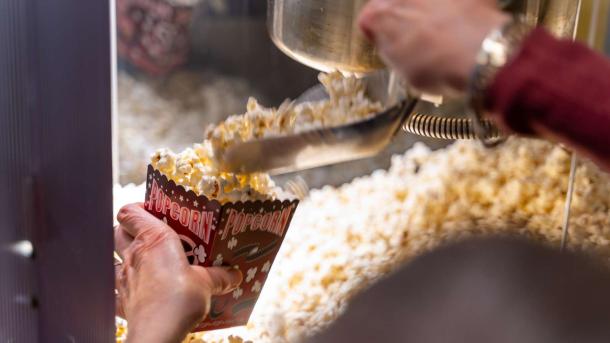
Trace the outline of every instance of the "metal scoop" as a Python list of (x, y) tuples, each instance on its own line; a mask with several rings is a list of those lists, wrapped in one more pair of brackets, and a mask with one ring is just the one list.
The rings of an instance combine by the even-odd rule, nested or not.
[[(401, 101), (369, 119), (341, 126), (316, 129), (292, 135), (274, 137), (244, 142), (229, 147), (220, 158), (220, 169), (229, 172), (242, 173), (265, 172), (276, 175), (373, 156), (379, 153), (387, 146), (409, 116), (417, 103), (417, 98)], [(386, 73), (377, 73), (365, 78), (368, 97), (383, 104), (388, 102), (388, 87), (390, 76)], [(297, 99), (297, 103), (301, 102), (322, 100), (328, 96), (321, 85), (310, 89)]]

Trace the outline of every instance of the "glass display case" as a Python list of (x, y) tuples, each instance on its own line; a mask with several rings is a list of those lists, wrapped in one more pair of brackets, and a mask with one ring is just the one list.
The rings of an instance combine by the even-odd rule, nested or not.
[[(520, 232), (534, 238), (559, 244), (564, 203), (568, 182), (570, 153), (546, 142), (513, 139), (496, 149), (486, 150), (475, 141), (456, 143), (399, 133), (390, 147), (376, 157), (308, 170), (293, 174), (274, 176), (274, 180), (282, 186), (299, 175), (313, 190), (298, 210), (271, 279), (256, 308), (249, 326), (193, 335), (204, 342), (220, 342), (230, 336), (257, 341), (262, 337), (272, 342), (296, 341), (324, 328), (339, 315), (340, 304), (409, 258), (443, 242), (478, 234)], [(119, 204), (140, 199), (143, 195), (145, 167), (153, 150), (166, 147), (179, 151), (202, 140), (205, 126), (224, 120), (230, 115), (244, 113), (248, 97), (255, 97), (266, 106), (278, 107), (286, 97), (293, 99), (317, 83), (317, 72), (289, 58), (273, 44), (266, 27), (266, 3), (259, 1), (196, 1), (188, 3), (168, 0), (146, 1), (117, 0), (119, 6), (135, 6), (138, 10), (118, 11), (118, 46), (124, 45), (126, 51), (146, 45), (144, 37), (121, 43), (121, 38), (126, 32), (144, 30), (145, 23), (154, 23), (147, 29), (152, 36), (159, 31), (155, 9), (160, 6), (189, 13), (187, 22), (172, 21), (171, 25), (183, 28), (170, 30), (188, 43), (178, 49), (147, 47), (164, 53), (157, 58), (179, 61), (162, 71), (150, 67), (147, 62), (119, 50), (118, 88), (119, 184), (115, 193), (115, 211)], [(584, 192), (586, 179), (605, 184), (608, 178), (587, 163), (578, 168), (572, 224), (574, 249), (587, 245), (578, 232), (591, 224), (591, 210), (582, 201), (607, 203), (610, 199)], [(578, 23), (577, 37), (585, 42), (595, 36), (595, 45), (600, 49), (607, 24), (603, 15), (592, 21), (592, 13), (608, 12), (607, 3), (584, 2), (581, 11), (584, 19)], [(416, 111), (441, 116), (464, 116), (464, 103), (458, 100), (449, 100), (439, 107), (429, 104), (420, 105)], [(553, 26), (557, 34), (571, 28), (564, 26)], [(558, 3), (553, 3), (556, 11), (562, 10)]]
[[(30, 342), (39, 341), (109, 342), (115, 335), (112, 254), (112, 221), (121, 205), (145, 200), (147, 166), (153, 153), (162, 147), (180, 151), (204, 140), (205, 128), (235, 114), (244, 114), (250, 96), (269, 107), (279, 107), (285, 99), (295, 99), (318, 82), (318, 72), (292, 60), (276, 47), (267, 32), (267, 2), (259, 0), (65, 0), (60, 2), (7, 0), (0, 3), (0, 46), (7, 47), (0, 54), (0, 172), (0, 267), (0, 341)], [(515, 234), (560, 246), (571, 155), (564, 148), (548, 142), (514, 137), (495, 149), (485, 149), (476, 140), (453, 142), (399, 132), (390, 146), (376, 157), (272, 177), (282, 187), (301, 177), (306, 184), (302, 200), (248, 326), (192, 335), (191, 342), (261, 341), (296, 342), (326, 328), (339, 316), (353, 297), (416, 256), (442, 244), (467, 237), (494, 234)], [(577, 165), (568, 248), (609, 257), (610, 177), (584, 159)], [(606, 53), (610, 52), (610, 39), (607, 35), (610, 1), (583, 0), (576, 38)], [(443, 116), (463, 116), (464, 102), (457, 100), (442, 105), (422, 104), (416, 111)], [(125, 323), (119, 320), (118, 341), (124, 337)]]

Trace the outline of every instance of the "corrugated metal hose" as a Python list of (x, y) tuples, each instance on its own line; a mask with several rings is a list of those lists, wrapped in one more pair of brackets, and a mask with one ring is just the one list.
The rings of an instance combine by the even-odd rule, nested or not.
[[(453, 140), (475, 139), (479, 138), (476, 133), (473, 120), (469, 118), (465, 118), (443, 117), (434, 115), (414, 113), (408, 118), (403, 127), (406, 132), (430, 138)], [(488, 140), (497, 139), (501, 139), (501, 132), (488, 120), (483, 120), (481, 124), (487, 134), (484, 138)]]

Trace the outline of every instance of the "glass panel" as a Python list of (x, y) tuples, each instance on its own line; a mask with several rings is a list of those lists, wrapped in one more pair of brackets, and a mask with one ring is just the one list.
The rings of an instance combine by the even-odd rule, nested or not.
[[(146, 169), (151, 153), (160, 148), (170, 148), (177, 152), (203, 140), (205, 128), (234, 114), (244, 114), (248, 97), (256, 97), (264, 106), (277, 107), (287, 98), (294, 99), (316, 84), (318, 72), (289, 58), (274, 45), (267, 30), (267, 2), (262, 0), (116, 0), (117, 91), (118, 181), (123, 186), (132, 183), (138, 187), (117, 187), (115, 210), (119, 204), (143, 200)], [(287, 246), (295, 251), (324, 242), (332, 256), (346, 256), (345, 269), (350, 270), (357, 261), (361, 266), (370, 263), (380, 274), (361, 282), (370, 282), (402, 262), (405, 256), (411, 257), (440, 243), (449, 237), (507, 230), (518, 224), (519, 233), (526, 232), (547, 241), (556, 242), (561, 219), (568, 154), (560, 148), (539, 141), (519, 139), (493, 150), (485, 150), (476, 142), (461, 143), (443, 151), (431, 152), (415, 148), (410, 156), (394, 159), (396, 167), (391, 173), (377, 173), (338, 190), (327, 188), (303, 203), (293, 231), (298, 231)], [(299, 172), (311, 188), (341, 184), (389, 167), (392, 154), (403, 154), (417, 142), (423, 142), (434, 151), (449, 145), (450, 141), (430, 139), (400, 132), (384, 152), (373, 158)], [(557, 35), (569, 38), (573, 37), (579, 1), (570, 0), (510, 0), (500, 2), (507, 11), (523, 14), (532, 22), (541, 23)], [(601, 49), (606, 41), (607, 16), (610, 1), (583, 0), (582, 20), (578, 25), (578, 38), (586, 42), (593, 26), (595, 47)], [(449, 99), (440, 108), (426, 102), (418, 106), (417, 113), (464, 117), (464, 100)], [(586, 231), (588, 224), (581, 224), (594, 209), (581, 207), (574, 216), (573, 230)], [(288, 315), (285, 319), (286, 332), (308, 331), (303, 323)], [(284, 255), (287, 276), (291, 266), (301, 265), (304, 261)], [(579, 173), (602, 179), (589, 164), (583, 164)], [(308, 277), (322, 280), (324, 270), (304, 269)], [(374, 247), (366, 253), (376, 258), (365, 261), (363, 255), (355, 252), (361, 247)], [(291, 174), (274, 178), (282, 186), (297, 175)], [(302, 233), (317, 230), (324, 239), (316, 241)], [(574, 246), (588, 244), (582, 236), (574, 235)], [(281, 315), (291, 310), (274, 303)], [(589, 201), (583, 194), (577, 194), (579, 204)], [(584, 187), (585, 177), (581, 176), (576, 187)], [(291, 281), (275, 284), (288, 285)]]
[[(203, 132), (208, 124), (217, 123), (230, 115), (244, 113), (247, 100), (251, 95), (267, 106), (278, 106), (287, 98), (294, 99), (317, 83), (318, 72), (289, 58), (274, 45), (268, 33), (266, 24), (267, 6), (266, 1), (252, 0), (193, 1), (189, 0), (116, 0), (118, 65), (117, 80), (119, 181), (122, 185), (143, 182), (149, 157), (156, 149), (166, 147), (178, 151), (203, 140)], [(360, 175), (389, 166), (390, 154), (404, 151), (420, 138), (400, 134), (392, 147), (384, 154), (376, 158), (308, 171), (301, 174), (313, 186), (318, 187), (327, 184), (340, 184)], [(436, 147), (445, 146), (448, 142), (431, 140), (430, 144)], [(280, 184), (293, 175), (277, 178)]]
[(208, 124), (215, 123), (230, 115), (244, 112), (248, 97), (254, 96), (267, 106), (277, 106), (286, 98), (293, 98), (317, 82), (316, 72), (293, 61), (275, 48), (268, 37), (266, 27), (266, 4), (262, 1), (223, 1), (117, 0), (118, 88), (119, 176), (121, 184), (143, 182), (149, 155), (158, 148), (168, 147), (179, 151), (192, 144), (203, 140), (203, 131)]

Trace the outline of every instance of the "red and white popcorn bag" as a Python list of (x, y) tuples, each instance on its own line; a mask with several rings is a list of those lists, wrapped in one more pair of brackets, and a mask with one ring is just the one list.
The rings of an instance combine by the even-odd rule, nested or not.
[(242, 284), (230, 294), (213, 297), (209, 315), (193, 332), (213, 330), (243, 325), (247, 323), (264, 285), (274, 260), (283, 240), (298, 205), (298, 200), (281, 200), (251, 201), (222, 204), (216, 200), (188, 191), (149, 165), (148, 167), (145, 206), (146, 210), (165, 222), (176, 231), (181, 239), (188, 259), (191, 264), (205, 267), (214, 266), (230, 266), (240, 269), (244, 277)]

